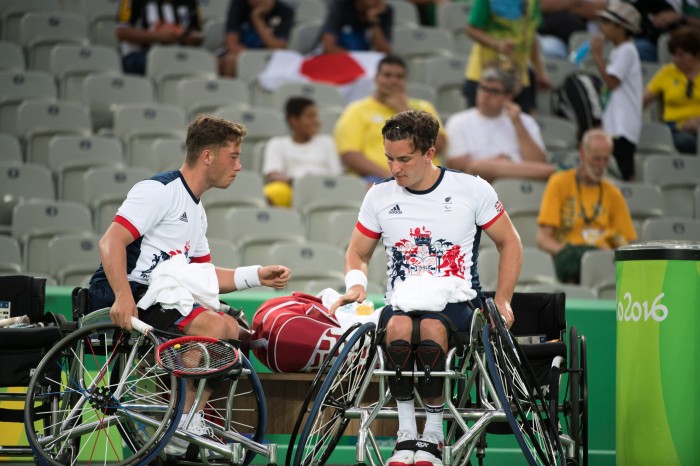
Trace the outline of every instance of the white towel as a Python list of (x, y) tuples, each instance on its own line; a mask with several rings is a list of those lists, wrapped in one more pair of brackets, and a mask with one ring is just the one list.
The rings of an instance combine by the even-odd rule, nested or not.
[[(353, 325), (358, 322), (362, 324), (371, 322), (377, 325), (383, 307), (376, 309), (370, 315), (357, 315), (356, 310), (358, 303), (354, 302), (340, 307), (336, 311), (334, 315), (340, 326), (343, 332), (350, 328)], [(332, 288), (327, 288), (315, 295), (321, 299), (323, 304), (327, 309), (340, 298), (340, 294)]]
[(465, 280), (457, 277), (436, 277), (430, 275), (410, 276), (395, 286), (389, 302), (394, 309), (409, 312), (415, 311), (438, 312), (442, 311), (448, 303), (464, 302), (476, 298), (476, 293)]
[(192, 307), (195, 302), (208, 309), (218, 311), (220, 305), (219, 298), (219, 285), (214, 266), (210, 263), (187, 263), (185, 256), (180, 254), (158, 265), (151, 273), (151, 282), (146, 293), (137, 304), (139, 308), (146, 309), (155, 303), (159, 303), (165, 308), (178, 310), (184, 317), (192, 311)]

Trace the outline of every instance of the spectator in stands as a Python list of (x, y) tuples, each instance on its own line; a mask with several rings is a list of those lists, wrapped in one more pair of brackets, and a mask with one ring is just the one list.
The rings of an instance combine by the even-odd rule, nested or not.
[(475, 106), (477, 89), (483, 68), (497, 64), (505, 69), (517, 72), (519, 77), (515, 94), (515, 101), (525, 113), (532, 113), (536, 106), (536, 86), (549, 87), (549, 78), (545, 69), (536, 38), (536, 31), (541, 21), (540, 0), (506, 0), (495, 2), (488, 0), (474, 0), (466, 29), (467, 34), (476, 42), (471, 51), (466, 71), (466, 80), (463, 91), (468, 106)]
[(548, 181), (542, 200), (538, 220), (537, 244), (540, 248), (553, 255), (558, 279), (565, 283), (578, 283), (580, 279), (580, 259), (585, 251), (591, 249), (607, 249), (616, 248), (637, 240), (637, 235), (626, 202), (619, 189), (612, 183), (603, 178), (610, 159), (613, 147), (612, 138), (602, 130), (595, 128), (584, 133), (579, 151), (580, 157), (580, 167), (554, 174)]
[[(102, 262), (90, 281), (89, 292), (92, 311), (110, 306), (110, 317), (114, 323), (127, 330), (131, 330), (131, 316), (137, 317), (161, 330), (190, 335), (203, 335), (220, 339), (236, 339), (239, 335), (239, 327), (234, 317), (218, 311), (218, 294), (262, 286), (280, 289), (286, 286), (291, 274), (288, 268), (280, 265), (239, 267), (232, 269), (205, 267), (184, 271), (183, 268), (212, 262), (209, 245), (205, 236), (207, 220), (200, 198), (210, 188), (227, 188), (241, 169), (240, 159), (241, 143), (247, 131), (244, 125), (205, 115), (194, 120), (187, 130), (185, 159), (180, 169), (159, 174), (134, 186), (117, 212), (115, 219), (98, 243)], [(199, 298), (187, 308), (175, 298), (182, 310), (143, 305), (144, 309), (137, 308), (137, 304), (152, 284), (154, 273), (171, 264), (166, 280), (179, 280), (172, 275), (179, 270), (196, 289), (187, 290)], [(206, 433), (202, 410), (213, 388), (207, 387), (187, 430)], [(183, 455), (189, 442), (176, 439), (166, 446), (171, 454)], [(187, 382), (185, 409), (189, 413), (195, 396), (194, 384)], [(194, 278), (199, 274), (204, 275), (200, 281)]]
[(120, 43), (122, 58), (122, 64), (124, 73), (145, 75), (147, 50), (153, 45), (170, 45), (174, 44), (189, 45), (200, 45), (203, 39), (199, 14), (196, 0), (120, 0), (118, 23), (116, 30), (116, 34)]
[(447, 166), (467, 173), (480, 176), (490, 181), (504, 177), (523, 177), (541, 179), (546, 179), (556, 171), (556, 166), (546, 163), (546, 151), (537, 122), (529, 115), (522, 113), (519, 105), (513, 102), (513, 95), (516, 85), (516, 78), (513, 73), (507, 72), (496, 67), (485, 68), (480, 79), (476, 96), (476, 107), (453, 114), (446, 123), (448, 137)]
[[(641, 132), (642, 120), (642, 101), (643, 91), (641, 65), (638, 53), (632, 40), (632, 36), (640, 31), (640, 15), (634, 7), (620, 0), (611, 0), (606, 9), (599, 13), (601, 35), (592, 36), (590, 52), (598, 71), (609, 91), (603, 117), (603, 129), (615, 139), (613, 153), (624, 180), (634, 180), (634, 156)], [(609, 54), (607, 66), (603, 55), (603, 46), (604, 40), (612, 41), (614, 47)]]
[(560, 59), (567, 59), (569, 55), (568, 45), (571, 35), (575, 32), (588, 31), (597, 17), (596, 13), (605, 7), (607, 0), (541, 0), (542, 21), (538, 30), (539, 42), (542, 52), (545, 57)]
[(642, 61), (653, 62), (658, 62), (658, 50), (657, 46), (659, 38), (662, 34), (671, 32), (682, 25), (687, 24), (700, 28), (700, 9), (696, 0), (636, 0), (631, 2), (639, 12), (641, 17), (641, 30), (634, 38), (636, 46)]
[(677, 29), (672, 33), (668, 43), (669, 52), (672, 56), (672, 63), (667, 64), (658, 71), (648, 84), (644, 94), (644, 106), (648, 104), (659, 97), (663, 100), (663, 120), (671, 128), (676, 149), (680, 152), (693, 154), (697, 153), (697, 132), (700, 127), (700, 30), (694, 27), (685, 26)]
[(343, 172), (333, 139), (330, 135), (318, 134), (321, 124), (317, 108), (313, 100), (303, 97), (291, 97), (286, 103), (285, 110), (287, 122), (291, 131), (290, 135), (273, 137), (266, 144), (262, 171), (265, 176), (267, 183), (264, 188), (265, 195), (272, 205), (284, 207), (290, 207), (293, 193), (292, 187), (294, 180), (308, 174), (321, 175), (339, 175)]
[(426, 413), (422, 435), (418, 436), (413, 376), (388, 377), (389, 391), (397, 401), (398, 427), (396, 447), (386, 466), (442, 466), (444, 390), (443, 378), (427, 376), (445, 369), (445, 354), (449, 346), (455, 346), (457, 334), (447, 331), (468, 332), (474, 308), (481, 307), (483, 298), (477, 272), (477, 246), (483, 230), (494, 241), (499, 252), (499, 273), (494, 302), (509, 328), (514, 320), (510, 303), (522, 260), (522, 246), (516, 231), (492, 187), (482, 179), (434, 166), (435, 145), (440, 123), (425, 111), (406, 111), (391, 117), (382, 127), (385, 151), (394, 178), (373, 186), (364, 198), (345, 258), (346, 292), (329, 310), (332, 315), (339, 306), (354, 302), (361, 302), (366, 298), (368, 264), (380, 241), (386, 254), (375, 259), (387, 263), (387, 292), (378, 327), (385, 329), (384, 349), (387, 369), (413, 372), (415, 363), (423, 376), (415, 383)]
[(393, 9), (383, 0), (334, 0), (330, 5), (329, 11), (322, 29), (321, 44), (323, 53), (334, 53), (348, 51), (363, 51), (372, 50), (385, 53), (391, 53), (391, 32), (393, 25)]
[[(370, 184), (387, 178), (391, 176), (384, 151), (381, 129), (387, 119), (400, 112), (411, 109), (427, 111), (439, 119), (438, 114), (433, 105), (428, 101), (410, 98), (406, 93), (407, 71), (406, 63), (400, 57), (389, 55), (380, 60), (375, 78), (375, 90), (373, 95), (349, 104), (339, 118), (334, 129), (334, 135), (338, 151), (344, 165), (353, 172), (365, 178)], [(445, 149), (447, 141), (445, 131), (441, 127), (436, 144), (436, 150), (440, 152)]]
[(231, 0), (225, 28), (224, 49), (219, 58), (219, 69), (222, 76), (236, 77), (236, 62), (239, 54), (245, 49), (283, 49), (287, 47), (293, 24), (294, 16), (294, 9), (281, 0)]

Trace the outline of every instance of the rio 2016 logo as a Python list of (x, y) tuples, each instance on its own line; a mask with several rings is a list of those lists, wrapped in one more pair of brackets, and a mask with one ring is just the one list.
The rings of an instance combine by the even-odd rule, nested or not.
[[(617, 311), (617, 317), (618, 321), (630, 321), (637, 322), (641, 320), (647, 321), (652, 319), (658, 322), (665, 320), (668, 315), (668, 308), (659, 302), (664, 297), (664, 293), (659, 294), (654, 300), (650, 307), (648, 301), (644, 301), (641, 303), (634, 301), (630, 292), (626, 292), (622, 300), (618, 302)], [(622, 305), (624, 301), (627, 305)]]

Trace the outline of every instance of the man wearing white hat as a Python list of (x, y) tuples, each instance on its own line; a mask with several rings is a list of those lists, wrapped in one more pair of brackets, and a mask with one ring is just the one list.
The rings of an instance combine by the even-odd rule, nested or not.
[[(601, 76), (610, 92), (603, 116), (603, 129), (613, 137), (614, 146), (613, 153), (624, 179), (629, 180), (634, 179), (634, 155), (641, 131), (642, 121), (642, 107), (643, 85), (640, 58), (631, 36), (640, 32), (641, 17), (639, 13), (631, 4), (618, 0), (611, 0), (607, 7), (598, 13), (600, 20), (600, 27), (603, 37), (597, 36), (591, 39), (591, 53)], [(610, 40), (614, 45), (606, 65), (602, 52), (604, 40)]]

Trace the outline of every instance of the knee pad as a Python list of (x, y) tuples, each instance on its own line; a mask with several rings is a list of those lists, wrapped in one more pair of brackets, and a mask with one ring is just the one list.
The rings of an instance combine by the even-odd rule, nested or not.
[(389, 377), (389, 388), (392, 395), (399, 401), (404, 401), (413, 399), (413, 376), (403, 376), (398, 373), (401, 371), (412, 371), (414, 366), (414, 354), (412, 346), (408, 341), (402, 340), (396, 340), (386, 345), (386, 352), (387, 356), (386, 361), (387, 369), (396, 371), (397, 375)]
[(423, 340), (418, 346), (416, 351), (417, 367), (418, 371), (424, 372), (425, 376), (418, 379), (419, 392), (423, 397), (432, 398), (437, 398), (443, 395), (444, 377), (432, 377), (431, 372), (445, 370), (445, 362), (446, 356), (445, 352), (439, 344), (432, 340)]

